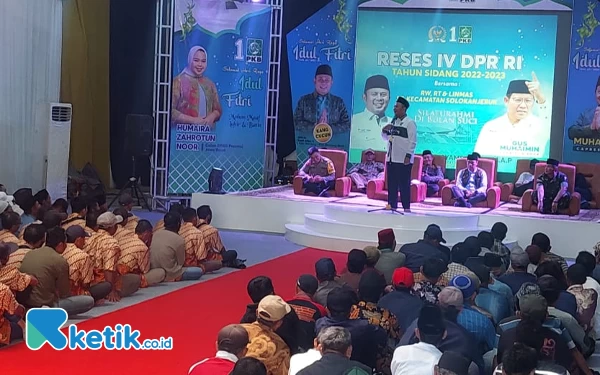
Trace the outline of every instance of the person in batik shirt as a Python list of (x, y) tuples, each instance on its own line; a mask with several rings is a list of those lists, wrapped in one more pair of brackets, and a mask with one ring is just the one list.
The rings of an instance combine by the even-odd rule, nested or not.
[(384, 179), (384, 164), (380, 162), (375, 161), (375, 153), (373, 149), (367, 149), (365, 152), (365, 161), (355, 166), (348, 171), (348, 175), (358, 190), (364, 193), (366, 192), (366, 188), (368, 181), (375, 179)]
[(9, 287), (7, 285), (0, 283), (0, 347), (7, 345), (16, 340), (23, 338), (23, 333), (25, 328), (25, 324), (22, 318), (24, 317), (25, 311), (24, 307), (18, 303)]
[(10, 243), (14, 243), (18, 245), (23, 244), (16, 235), (21, 225), (21, 218), (17, 213), (13, 212), (5, 212), (0, 216), (0, 220), (2, 225), (2, 230), (0, 230), (0, 242)]
[[(38, 280), (33, 276), (20, 272), (18, 268), (8, 265), (10, 250), (11, 252), (11, 246), (6, 243), (0, 242), (0, 282), (8, 286), (11, 290), (11, 291), (19, 296), (19, 300), (25, 299), (33, 286), (38, 285)], [(23, 291), (22, 295), (18, 293)]]
[(135, 232), (136, 227), (140, 219), (132, 213), (133, 205), (133, 199), (131, 195), (127, 194), (122, 194), (119, 198), (119, 203), (120, 207), (126, 209), (126, 215), (122, 217), (127, 218), (126, 224), (122, 224), (126, 227), (125, 228), (132, 232)]
[(215, 271), (222, 268), (223, 264), (221, 260), (215, 259), (213, 256), (209, 257), (210, 252), (205, 242), (203, 234), (197, 227), (198, 225), (198, 218), (196, 210), (192, 208), (185, 208), (183, 211), (183, 223), (179, 232), (180, 236), (184, 238), (186, 245), (186, 266), (196, 267), (200, 267), (204, 273)]
[(45, 241), (46, 232), (46, 228), (41, 224), (31, 224), (26, 227), (24, 233), (24, 237), (25, 243), (19, 246), (17, 250), (10, 254), (8, 263), (7, 264), (8, 266), (12, 266), (18, 269), (20, 266), (25, 256), (30, 250), (39, 248), (43, 246)]
[(436, 258), (428, 258), (421, 268), (421, 273), (423, 276), (423, 280), (415, 283), (412, 288), (411, 293), (420, 298), (423, 302), (427, 302), (433, 304), (438, 304), (438, 296), (445, 285), (440, 285), (439, 282), (442, 276), (448, 269), (447, 264), (442, 259)]
[[(168, 213), (175, 213), (181, 217), (183, 214), (184, 206), (178, 203), (175, 203), (170, 206)], [(160, 219), (155, 225), (153, 231), (155, 233), (160, 230), (165, 228), (165, 226), (164, 219)]]
[(68, 218), (62, 222), (61, 227), (66, 230), (71, 226), (77, 225), (83, 227), (86, 225), (86, 216), (88, 212), (88, 203), (86, 199), (82, 197), (75, 197), (71, 199), (70, 205), (72, 213), (66, 217)]

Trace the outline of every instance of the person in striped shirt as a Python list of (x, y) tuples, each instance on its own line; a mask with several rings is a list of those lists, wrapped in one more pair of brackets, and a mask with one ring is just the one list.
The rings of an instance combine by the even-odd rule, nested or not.
[[(204, 273), (215, 271), (223, 267), (223, 262), (215, 257), (209, 256), (210, 251), (205, 242), (202, 232), (197, 228), (198, 222), (197, 212), (192, 208), (185, 208), (183, 212), (183, 223), (179, 232), (186, 242), (186, 260), (190, 261), (190, 266), (196, 266), (202, 268)], [(187, 261), (186, 266), (188, 265)]]
[(222, 253), (226, 250), (222, 242), (221, 238), (217, 229), (211, 225), (212, 217), (212, 211), (209, 205), (202, 205), (197, 210), (197, 217), (198, 215), (197, 228), (201, 231), (204, 238), (204, 241), (209, 250), (208, 255), (209, 260), (222, 260)]
[[(184, 208), (182, 204), (176, 203), (175, 203), (170, 206), (168, 213), (175, 213), (179, 215), (180, 216), (182, 216)], [(155, 225), (153, 232), (155, 233), (159, 230), (164, 229), (165, 227), (164, 219), (160, 219)]]
[(119, 258), (117, 267), (119, 274), (123, 277), (128, 274), (132, 274), (139, 275), (141, 280), (140, 287), (144, 288), (150, 286), (155, 285), (165, 280), (166, 275), (166, 271), (161, 268), (150, 269), (150, 257), (148, 245), (142, 239), (147, 239), (149, 234), (150, 238), (148, 243), (151, 243), (152, 233), (152, 226), (148, 220), (140, 220), (136, 227), (136, 232), (126, 236), (121, 236), (118, 240), (121, 250), (121, 254)]
[(0, 230), (0, 242), (7, 242), (14, 243), (18, 245), (22, 243), (16, 235), (21, 225), (21, 218), (17, 213), (13, 212), (5, 212), (0, 216), (0, 220), (2, 224), (2, 230)]
[(45, 241), (46, 233), (45, 227), (41, 224), (31, 224), (26, 227), (24, 234), (24, 239), (25, 243), (19, 246), (18, 250), (10, 254), (9, 259), (7, 265), (12, 266), (19, 268), (25, 256), (30, 250), (39, 248), (43, 246)]
[(25, 313), (25, 308), (18, 303), (10, 289), (7, 285), (0, 283), (0, 347), (7, 345), (16, 340), (22, 339), (25, 326), (23, 319), (22, 319)]
[(114, 215), (122, 217), (123, 219), (117, 226), (117, 230), (113, 236), (119, 243), (123, 239), (127, 238), (134, 237), (135, 233), (135, 225), (133, 230), (129, 229), (130, 218), (128, 217), (129, 213), (124, 207), (119, 207), (112, 211)]
[(20, 272), (19, 269), (13, 266), (8, 266), (9, 256), (11, 249), (10, 244), (0, 242), (0, 282), (6, 285), (16, 294), (19, 301), (22, 301), (21, 297), (26, 298), (32, 287), (38, 284), (38, 280), (33, 276)]
[(63, 229), (67, 230), (71, 226), (77, 225), (83, 227), (85, 226), (85, 218), (87, 214), (88, 210), (88, 203), (84, 197), (75, 197), (71, 199), (70, 205), (72, 213), (63, 221), (61, 225)]
[(119, 203), (120, 207), (125, 209), (127, 212), (127, 216), (123, 216), (124, 218), (127, 217), (127, 223), (123, 225), (132, 232), (135, 232), (136, 227), (140, 219), (132, 213), (133, 205), (133, 197), (129, 194), (122, 194), (119, 198)]

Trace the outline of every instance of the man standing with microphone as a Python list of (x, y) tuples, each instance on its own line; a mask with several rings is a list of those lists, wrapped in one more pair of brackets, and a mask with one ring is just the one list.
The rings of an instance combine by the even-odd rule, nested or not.
[(388, 203), (385, 209), (395, 211), (398, 206), (398, 191), (400, 192), (402, 204), (405, 213), (410, 212), (410, 189), (411, 173), (416, 145), (416, 125), (413, 119), (409, 118), (406, 113), (410, 103), (404, 97), (398, 97), (397, 101), (394, 107), (394, 117), (391, 124), (386, 125), (382, 130), (382, 137), (388, 144), (386, 160), (388, 188)]

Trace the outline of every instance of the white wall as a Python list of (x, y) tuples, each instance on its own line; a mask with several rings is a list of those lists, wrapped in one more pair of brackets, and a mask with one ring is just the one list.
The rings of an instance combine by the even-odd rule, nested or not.
[(62, 22), (62, 0), (1, 0), (0, 5), (0, 71), (0, 148), (2, 155), (0, 162), (0, 182), (11, 192), (21, 187), (31, 187), (35, 191), (44, 187), (49, 111), (49, 102), (59, 102), (61, 71)]

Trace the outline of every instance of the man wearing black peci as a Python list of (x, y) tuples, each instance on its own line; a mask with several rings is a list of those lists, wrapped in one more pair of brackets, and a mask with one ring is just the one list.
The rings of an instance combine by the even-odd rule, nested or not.
[(398, 97), (397, 101), (394, 107), (394, 117), (391, 124), (386, 125), (382, 130), (382, 136), (384, 140), (388, 142), (388, 149), (386, 158), (388, 179), (388, 204), (385, 209), (397, 210), (398, 198), (398, 191), (400, 191), (401, 199), (404, 212), (410, 212), (410, 180), (416, 145), (416, 125), (413, 119), (409, 118), (406, 113), (410, 103), (404, 97)]

